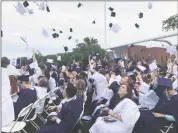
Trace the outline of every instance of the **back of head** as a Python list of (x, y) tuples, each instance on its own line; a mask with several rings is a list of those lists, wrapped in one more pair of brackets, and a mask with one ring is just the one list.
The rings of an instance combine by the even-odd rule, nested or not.
[(75, 96), (77, 92), (77, 90), (73, 84), (69, 83), (68, 84), (66, 90), (66, 96), (69, 98), (71, 98)]
[(104, 68), (100, 68), (99, 71), (100, 74), (105, 75), (105, 69)]
[(40, 78), (38, 85), (41, 87), (47, 88), (48, 86), (48, 82), (47, 78)]
[(8, 64), (9, 66), (9, 61), (7, 57), (2, 57), (1, 60), (1, 67), (6, 68), (7, 68)]

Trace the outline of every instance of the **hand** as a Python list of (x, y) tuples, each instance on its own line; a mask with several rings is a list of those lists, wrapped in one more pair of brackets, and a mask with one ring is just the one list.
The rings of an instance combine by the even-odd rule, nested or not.
[(161, 118), (166, 116), (163, 114), (158, 113), (154, 113), (152, 114), (156, 117), (157, 117)]
[(141, 73), (139, 72), (137, 72), (137, 76), (140, 77), (141, 77)]
[(57, 119), (57, 117), (55, 116), (51, 118), (51, 121), (56, 121)]
[(113, 110), (110, 109), (108, 113), (110, 116), (113, 116), (114, 114)]
[(104, 121), (108, 120), (109, 118), (109, 116), (103, 116)]
[(57, 106), (50, 106), (46, 109), (50, 111), (57, 109)]

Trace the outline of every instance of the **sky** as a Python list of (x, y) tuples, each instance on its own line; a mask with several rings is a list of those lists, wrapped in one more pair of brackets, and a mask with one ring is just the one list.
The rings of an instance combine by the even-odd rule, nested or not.
[[(88, 2), (82, 2), (83, 6), (81, 8), (77, 8), (78, 1), (74, 2), (48, 1), (48, 5), (51, 11), (50, 13), (43, 11), (38, 10), (38, 8), (35, 3), (31, 2), (29, 9), (33, 9), (35, 13), (32, 15), (27, 14), (24, 16), (22, 16), (18, 13), (13, 5), (18, 2), (2, 1), (2, 27), (3, 31), (2, 46), (2, 56), (6, 56), (9, 58), (20, 57), (25, 56), (32, 51), (33, 48), (38, 49), (43, 55), (49, 54), (64, 53), (64, 45), (68, 46), (70, 52), (76, 45), (75, 40), (78, 39), (81, 43), (85, 37), (92, 37), (98, 39), (99, 43), (103, 48), (107, 48), (115, 46), (123, 45), (123, 44), (154, 37), (175, 33), (177, 31), (162, 32), (162, 21), (177, 13), (177, 1), (162, 1), (152, 2), (153, 6), (153, 9), (148, 9), (148, 2), (137, 2), (139, 1), (131, 2), (127, 1), (127, 2), (118, 1), (112, 2), (106, 2), (106, 35), (105, 32), (105, 9), (104, 2), (100, 1), (96, 2), (92, 1)], [(53, 37), (46, 38), (42, 35), (42, 31), (43, 27), (49, 31), (54, 28), (57, 30), (61, 30), (65, 33), (59, 35), (61, 36), (56, 39), (51, 38)], [(120, 32), (115, 33), (110, 30), (108, 25), (111, 22), (117, 23), (121, 28)], [(116, 13), (116, 18), (110, 17), (110, 12), (108, 9), (111, 5)], [(20, 36), (26, 36), (28, 43), (28, 50), (27, 52), (26, 45), (20, 38)], [(156, 42), (146, 42), (138, 45), (160, 45), (160, 43)], [(178, 44), (177, 37), (167, 38), (174, 44)], [(138, 13), (142, 11), (144, 15), (142, 19), (138, 19)], [(136, 23), (140, 24), (140, 29), (136, 29), (134, 25)], [(96, 23), (94, 26), (91, 22), (96, 18)], [(73, 28), (73, 33), (68, 32), (70, 28)], [(66, 39), (72, 34), (72, 39), (70, 40)], [(106, 36), (106, 44), (105, 41), (105, 34)]]

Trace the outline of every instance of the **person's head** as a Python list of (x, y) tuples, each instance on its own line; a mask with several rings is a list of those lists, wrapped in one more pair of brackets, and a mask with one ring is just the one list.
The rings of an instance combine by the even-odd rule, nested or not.
[(138, 89), (139, 89), (140, 85), (140, 82), (136, 81), (134, 85), (135, 88)]
[(120, 81), (120, 85), (130, 85), (128, 86), (132, 87), (134, 86), (134, 82), (132, 78), (130, 77), (124, 76), (126, 77), (122, 77)]
[(129, 98), (129, 100), (132, 96), (132, 88), (128, 85), (121, 85), (118, 91), (118, 94), (120, 98)]
[(44, 78), (40, 78), (38, 81), (38, 86), (40, 87), (47, 88), (48, 86), (48, 82), (47, 78), (43, 77)]
[(19, 76), (18, 78), (21, 83), (23, 89), (24, 88), (29, 88), (30, 84), (30, 78), (29, 80), (30, 75), (21, 75), (23, 76)]
[(6, 68), (7, 68), (8, 64), (9, 66), (9, 61), (7, 57), (2, 57), (1, 60), (1, 67)]
[(170, 56), (171, 62), (174, 62), (176, 58), (176, 56), (174, 54)]
[(77, 90), (75, 86), (73, 85), (74, 84), (68, 83), (67, 87), (66, 87), (64, 92), (66, 97), (67, 99), (68, 97), (68, 99), (73, 97), (77, 94)]
[(86, 79), (87, 77), (87, 76), (86, 72), (82, 71), (81, 71), (79, 75), (80, 75), (82, 79)]
[(104, 68), (100, 68), (99, 71), (100, 74), (105, 75), (105, 69)]
[(169, 96), (173, 96), (175, 93), (177, 91), (172, 88), (168, 88), (167, 91)]

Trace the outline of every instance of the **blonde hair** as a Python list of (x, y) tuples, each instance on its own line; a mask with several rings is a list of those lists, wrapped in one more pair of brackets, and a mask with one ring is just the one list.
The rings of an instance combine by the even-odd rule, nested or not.
[(77, 94), (75, 95), (80, 96), (82, 96), (83, 100), (84, 102), (85, 100), (85, 93), (84, 92), (86, 88), (85, 81), (81, 79), (80, 79), (76, 82)]

